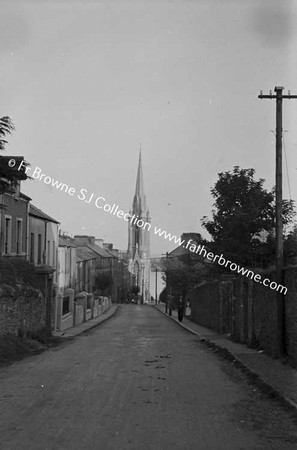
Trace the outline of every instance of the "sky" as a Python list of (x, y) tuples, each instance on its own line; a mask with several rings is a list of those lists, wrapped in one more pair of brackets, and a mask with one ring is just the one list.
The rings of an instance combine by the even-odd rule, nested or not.
[[(272, 189), (275, 176), (275, 100), (259, 100), (260, 89), (267, 93), (279, 85), (297, 95), (297, 2), (266, 0), (170, 0), (50, 1), (38, 0), (0, 1), (1, 12), (0, 19), (0, 117), (8, 115), (13, 120), (16, 130), (9, 138), (5, 155), (22, 155), (30, 162), (32, 171), (38, 166), (45, 175), (75, 188), (78, 193), (82, 188), (95, 197), (103, 196), (108, 203), (128, 212), (131, 207), (135, 188), (139, 149), (141, 144), (145, 188), (153, 225), (178, 236), (183, 232), (200, 232), (205, 237), (209, 237), (201, 225), (201, 217), (211, 215), (213, 200), (210, 190), (218, 178), (218, 173), (230, 170), (237, 164), (242, 168), (255, 168), (257, 178), (265, 178), (265, 188)], [(89, 234), (113, 243), (115, 248), (127, 250), (127, 223), (77, 198), (35, 179), (22, 183), (22, 191), (31, 197), (34, 204), (60, 222), (62, 230), (71, 234)], [(297, 100), (284, 100), (284, 139), (288, 170), (284, 161), (283, 197), (297, 199)], [(159, 237), (151, 235), (151, 249), (153, 256), (172, 250), (174, 245)]]

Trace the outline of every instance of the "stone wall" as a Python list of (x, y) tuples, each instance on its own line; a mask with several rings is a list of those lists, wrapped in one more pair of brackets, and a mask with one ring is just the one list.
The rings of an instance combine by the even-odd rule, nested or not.
[(10, 334), (23, 335), (27, 332), (36, 332), (45, 327), (46, 313), (46, 303), (44, 297), (39, 290), (29, 287), (25, 287), (18, 284), (15, 288), (9, 285), (3, 284), (0, 287), (0, 335)]
[(285, 281), (284, 285), (288, 287), (288, 291), (285, 297), (286, 306), (285, 311), (286, 339), (286, 345), (289, 355), (293, 361), (297, 364), (297, 268), (288, 268), (285, 272)]
[[(226, 333), (235, 341), (247, 344), (254, 347), (263, 349), (273, 357), (277, 356), (278, 344), (277, 334), (278, 330), (277, 317), (277, 296), (276, 291), (243, 277), (238, 278), (230, 277), (229, 279), (204, 284), (192, 291), (189, 297), (191, 302), (192, 312), (191, 318), (195, 322), (219, 332)], [(288, 290), (284, 297), (285, 307), (286, 352), (293, 363), (297, 364), (297, 267), (285, 268), (285, 280), (284, 284)], [(275, 280), (275, 274), (272, 272), (261, 275), (271, 280)]]

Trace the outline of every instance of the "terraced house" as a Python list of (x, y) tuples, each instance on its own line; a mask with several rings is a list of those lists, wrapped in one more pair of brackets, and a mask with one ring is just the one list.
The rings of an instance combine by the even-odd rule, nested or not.
[(28, 259), (28, 245), (29, 229), (28, 216), (30, 197), (20, 192), (20, 183), (16, 182), (10, 189), (4, 193), (0, 194), (0, 255), (7, 257), (17, 257), (23, 259)]

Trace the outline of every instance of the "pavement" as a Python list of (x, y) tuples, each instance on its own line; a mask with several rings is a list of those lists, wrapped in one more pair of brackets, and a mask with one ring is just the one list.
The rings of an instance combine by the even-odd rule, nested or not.
[(236, 343), (230, 340), (227, 335), (221, 334), (210, 329), (202, 326), (184, 317), (182, 322), (178, 322), (177, 311), (172, 311), (172, 317), (165, 313), (165, 304), (153, 305), (157, 309), (166, 316), (191, 333), (197, 336), (208, 345), (220, 351), (233, 360), (251, 376), (255, 382), (274, 397), (279, 399), (297, 412), (297, 370), (293, 368), (287, 363), (282, 362), (281, 360), (273, 359), (267, 355), (261, 350), (252, 349), (242, 344)]
[(101, 315), (95, 318), (89, 320), (74, 327), (72, 327), (62, 331), (58, 331), (52, 332), (53, 336), (56, 336), (64, 338), (69, 338), (74, 337), (83, 333), (97, 326), (107, 320), (115, 314), (118, 308), (118, 307), (117, 303), (116, 305), (111, 305), (111, 307), (105, 312)]
[(196, 336), (186, 331), (154, 308), (146, 305), (124, 305), (119, 305), (117, 313), (100, 325), (74, 339), (65, 339), (63, 344), (36, 355), (24, 359), (0, 370), (0, 449), (7, 450), (223, 450), (297, 450), (296, 416), (248, 381), (246, 374), (225, 358), (219, 357), (215, 349), (208, 347)]

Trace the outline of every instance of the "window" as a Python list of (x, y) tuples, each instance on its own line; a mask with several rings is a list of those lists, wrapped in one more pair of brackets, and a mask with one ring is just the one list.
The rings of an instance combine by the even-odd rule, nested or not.
[(17, 219), (16, 224), (16, 253), (18, 254), (22, 253), (22, 219)]
[(47, 252), (48, 252), (47, 255), (47, 264), (50, 265), (50, 242), (48, 239)]
[(38, 234), (38, 255), (37, 264), (41, 264), (42, 258), (42, 235), (40, 234)]
[(91, 296), (88, 295), (87, 298), (87, 309), (91, 309), (92, 307), (92, 301)]
[(30, 244), (30, 262), (33, 263), (34, 263), (34, 258), (35, 242), (35, 237), (34, 233), (31, 233)]
[(56, 252), (55, 247), (55, 243), (53, 240), (52, 245), (52, 266), (55, 267), (55, 250)]
[(4, 252), (6, 254), (10, 254), (11, 252), (11, 217), (5, 216), (5, 227)]
[(70, 296), (66, 296), (64, 297), (63, 297), (62, 314), (63, 315), (64, 315), (70, 312)]

